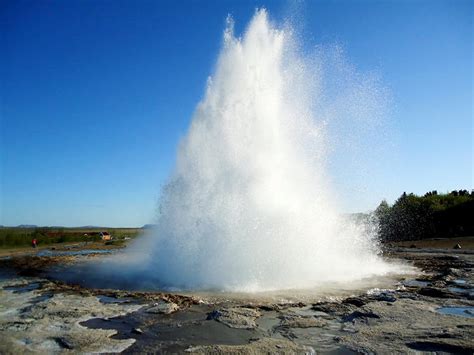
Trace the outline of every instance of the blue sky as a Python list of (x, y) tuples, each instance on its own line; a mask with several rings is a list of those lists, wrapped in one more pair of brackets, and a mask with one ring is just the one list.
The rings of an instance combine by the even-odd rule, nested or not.
[(78, 1), (7, 1), (0, 3), (0, 115), (0, 224), (139, 226), (153, 221), (161, 188), (173, 166), (177, 142), (186, 132), (195, 106), (203, 94), (207, 77), (211, 74), (218, 53), (227, 14), (233, 14), (237, 32), (242, 32), (257, 7), (266, 7), (272, 19), (278, 22), (296, 14), (304, 43), (309, 46), (338, 43), (343, 46), (350, 61), (360, 72), (376, 70), (392, 94), (393, 102), (390, 119), (393, 124), (396, 157), (379, 179), (380, 188), (372, 192), (369, 197), (349, 199), (345, 207), (349, 211), (374, 209), (382, 197), (392, 201), (404, 191), (420, 193), (433, 189), (444, 191), (461, 188), (473, 189), (473, 151), (472, 134), (473, 96), (472, 87), (473, 3), (469, 1), (266, 1)]

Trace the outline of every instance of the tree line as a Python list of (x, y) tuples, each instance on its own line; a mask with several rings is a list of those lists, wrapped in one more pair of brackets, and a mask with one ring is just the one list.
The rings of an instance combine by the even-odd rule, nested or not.
[(422, 196), (404, 192), (391, 206), (384, 199), (374, 212), (379, 222), (379, 234), (382, 241), (393, 241), (416, 240), (438, 237), (448, 238), (453, 237), (470, 236), (474, 236), (474, 190), (455, 190), (449, 193), (439, 194), (436, 190), (429, 192)]

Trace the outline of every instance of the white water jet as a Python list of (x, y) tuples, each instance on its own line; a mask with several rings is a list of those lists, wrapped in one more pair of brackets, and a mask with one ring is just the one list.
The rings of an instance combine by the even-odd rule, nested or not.
[[(327, 78), (321, 56), (304, 56), (290, 27), (278, 28), (270, 23), (265, 10), (257, 10), (242, 38), (235, 38), (231, 18), (224, 33), (224, 40), (214, 73), (209, 79), (205, 96), (198, 105), (188, 132), (180, 144), (175, 167), (162, 194), (157, 227), (150, 236), (142, 237), (131, 249), (140, 252), (139, 267), (140, 275), (164, 286), (188, 289), (213, 289), (237, 291), (258, 291), (316, 287), (325, 282), (345, 282), (390, 272), (393, 268), (380, 258), (374, 230), (370, 226), (357, 224), (342, 215), (327, 173), (328, 141), (327, 136), (333, 121), (340, 125), (338, 105), (346, 107), (341, 112), (351, 111), (363, 116), (373, 115), (381, 105), (373, 87), (364, 83), (347, 94), (348, 102), (341, 102), (341, 96), (332, 101), (325, 90)], [(362, 123), (353, 121), (354, 130)], [(329, 83), (336, 88), (341, 83)], [(338, 90), (349, 89), (343, 85)]]

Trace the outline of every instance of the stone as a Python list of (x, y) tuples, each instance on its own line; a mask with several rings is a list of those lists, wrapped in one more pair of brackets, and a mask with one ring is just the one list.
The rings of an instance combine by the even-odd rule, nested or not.
[(257, 328), (256, 319), (262, 315), (258, 310), (250, 308), (244, 307), (234, 307), (230, 308), (224, 308), (219, 310), (215, 310), (209, 313), (207, 317), (208, 320), (215, 320), (224, 324), (232, 328), (248, 329), (252, 329)]
[(62, 337), (59, 337), (55, 339), (58, 344), (59, 345), (63, 348), (71, 350), (75, 347), (66, 339)]
[(170, 314), (175, 312), (179, 310), (179, 306), (175, 303), (171, 302), (157, 302), (159, 303), (154, 303), (152, 307), (148, 308), (146, 311), (147, 313), (164, 314)]
[(332, 316), (340, 316), (342, 317), (352, 313), (357, 307), (350, 303), (332, 302), (320, 302), (313, 305), (312, 310), (326, 313)]
[(381, 293), (372, 297), (377, 301), (391, 302), (395, 302), (396, 301), (396, 297), (392, 294), (387, 292), (383, 292)]
[(208, 314), (206, 319), (209, 320), (217, 320), (221, 315), (222, 317), (222, 313), (218, 310), (215, 310), (209, 313)]
[(208, 345), (191, 347), (185, 350), (186, 352), (200, 354), (231, 354), (248, 355), (271, 354), (316, 354), (315, 350), (311, 347), (301, 345), (286, 339), (263, 338), (256, 341), (243, 345)]
[[(69, 351), (84, 353), (105, 353), (120, 352), (128, 348), (134, 343), (136, 339), (115, 339), (111, 337), (118, 332), (112, 329), (90, 329), (80, 324), (94, 317), (103, 318), (112, 318), (124, 315), (140, 309), (141, 305), (102, 304), (96, 297), (57, 293), (49, 297), (37, 301), (40, 291), (34, 290), (18, 294), (0, 289), (1, 304), (0, 309), (0, 353), (29, 353), (33, 352), (46, 353), (57, 353)], [(8, 308), (8, 312), (2, 311)]]
[(342, 321), (345, 322), (351, 322), (357, 319), (362, 319), (373, 318), (378, 319), (381, 317), (376, 314), (372, 312), (366, 312), (356, 311), (345, 317), (343, 317)]
[(359, 297), (349, 297), (342, 301), (342, 303), (347, 304), (351, 304), (357, 307), (360, 307), (366, 304), (367, 302), (367, 301)]
[(293, 328), (306, 328), (319, 327), (323, 327), (327, 325), (327, 320), (322, 319), (311, 316), (284, 316), (281, 325), (282, 327)]

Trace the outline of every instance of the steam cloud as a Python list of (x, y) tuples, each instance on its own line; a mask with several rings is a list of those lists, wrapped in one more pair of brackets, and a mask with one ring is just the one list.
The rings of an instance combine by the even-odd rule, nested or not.
[[(157, 227), (151, 235), (143, 237), (131, 247), (129, 267), (137, 277), (160, 286), (184, 289), (214, 289), (236, 291), (257, 291), (315, 287), (324, 282), (340, 281), (344, 282), (387, 273), (394, 268), (380, 259), (374, 226), (358, 224), (343, 216), (328, 174), (327, 158), (334, 142), (328, 139), (328, 130), (345, 122), (344, 129), (357, 133), (359, 126), (377, 118), (383, 110), (383, 96), (375, 83), (362, 77), (353, 85), (345, 78), (340, 57), (320, 49), (310, 54), (303, 53), (290, 26), (279, 28), (270, 23), (266, 10), (257, 10), (242, 38), (234, 36), (232, 18), (228, 19), (222, 47), (213, 75), (209, 78), (205, 96), (198, 105), (188, 132), (180, 143), (175, 167), (162, 194)], [(345, 115), (352, 118), (351, 122), (343, 121)], [(338, 97), (330, 97), (329, 87)]]

